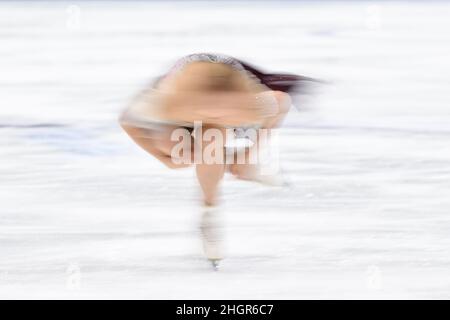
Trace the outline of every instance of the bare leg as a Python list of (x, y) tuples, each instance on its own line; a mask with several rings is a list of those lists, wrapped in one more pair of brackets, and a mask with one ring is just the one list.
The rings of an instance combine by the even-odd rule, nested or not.
[[(202, 161), (202, 163), (196, 165), (196, 170), (197, 178), (200, 184), (203, 193), (204, 199), (204, 204), (208, 206), (213, 206), (217, 203), (218, 191), (220, 182), (224, 176), (225, 168), (225, 159), (223, 159), (222, 163), (216, 164), (207, 164)], [(207, 143), (203, 141), (195, 141), (195, 143), (202, 143), (204, 148)], [(225, 132), (226, 131), (222, 130), (223, 136), (225, 139)], [(204, 127), (204, 131), (208, 129), (208, 127)]]
[[(174, 145), (178, 143), (177, 141), (171, 141), (170, 136), (173, 129), (176, 129), (176, 127), (169, 127), (163, 132), (155, 132), (148, 130), (130, 126), (122, 125), (122, 127), (126, 132), (133, 140), (137, 144), (146, 151), (155, 157), (168, 167), (172, 169), (183, 168), (188, 167), (192, 164), (189, 163), (187, 164), (182, 163), (177, 165), (173, 160), (171, 155), (171, 151)], [(193, 140), (191, 140), (191, 146), (193, 146)]]
[(225, 170), (225, 164), (197, 164), (196, 167), (197, 178), (199, 182), (203, 192), (204, 198), (204, 204), (208, 206), (214, 206), (217, 202), (218, 190), (219, 184), (223, 177)]
[[(283, 92), (277, 91), (273, 91), (273, 94), (277, 100), (279, 108), (279, 112), (275, 116), (267, 118), (262, 127), (268, 129), (268, 133), (270, 137), (270, 129), (274, 128), (280, 125), (283, 120), (288, 112), (290, 108), (291, 102), (289, 95)], [(258, 164), (251, 164), (247, 163), (241, 164), (233, 163), (229, 168), (230, 172), (238, 178), (244, 180), (252, 180), (259, 175), (259, 168)], [(254, 145), (250, 148), (245, 148), (245, 154), (247, 160), (250, 152), (256, 152), (257, 149), (260, 142), (259, 137), (258, 138)]]
[(278, 108), (279, 106), (278, 112), (276, 115), (267, 119), (264, 124), (263, 127), (268, 129), (277, 127), (277, 126), (281, 125), (282, 121), (285, 117), (287, 113), (288, 113), (291, 106), (291, 99), (288, 94), (285, 93), (280, 91), (274, 91), (272, 92), (278, 103)]
[(237, 163), (237, 156), (235, 153), (235, 161), (234, 163), (229, 165), (229, 169), (230, 173), (237, 177), (238, 179), (245, 180), (251, 180), (257, 175), (258, 175), (259, 168), (258, 164), (252, 164), (248, 163), (249, 156), (250, 152), (256, 152), (258, 146), (257, 145), (258, 142), (256, 142), (255, 145), (250, 148), (244, 148), (246, 149), (239, 152), (245, 152), (245, 156), (246, 162), (241, 164)]

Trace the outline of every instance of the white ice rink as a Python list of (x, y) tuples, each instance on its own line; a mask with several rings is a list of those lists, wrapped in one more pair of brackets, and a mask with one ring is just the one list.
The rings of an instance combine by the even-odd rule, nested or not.
[[(0, 298), (77, 298), (198, 299), (401, 298), (450, 298), (450, 2), (347, 2), (225, 3), (83, 2), (0, 2)], [(181, 55), (202, 51), (223, 52), (252, 62), (268, 70), (292, 72), (327, 80), (302, 113), (292, 110), (281, 132), (281, 166), (293, 185), (289, 188), (270, 188), (227, 178), (223, 185), (221, 212), (226, 224), (227, 257), (219, 272), (213, 272), (203, 257), (198, 227), (200, 219), (199, 192), (192, 170), (170, 171), (132, 143), (116, 124), (117, 115), (131, 97)]]

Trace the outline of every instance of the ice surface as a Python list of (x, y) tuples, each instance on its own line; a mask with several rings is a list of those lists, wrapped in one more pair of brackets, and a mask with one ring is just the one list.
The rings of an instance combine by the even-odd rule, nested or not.
[[(74, 3), (0, 2), (0, 298), (235, 298), (450, 298), (450, 64), (449, 3), (443, 2), (372, 2), (225, 3), (85, 2)], [(227, 178), (223, 186), (221, 211), (226, 225), (227, 258), (214, 273), (201, 252), (199, 191), (192, 170), (170, 171), (137, 147), (118, 128), (116, 118), (128, 99), (181, 55), (201, 51), (224, 52), (274, 71), (288, 71), (327, 80), (302, 114), (293, 110), (281, 131), (281, 163), (292, 184), (291, 188), (270, 188)]]

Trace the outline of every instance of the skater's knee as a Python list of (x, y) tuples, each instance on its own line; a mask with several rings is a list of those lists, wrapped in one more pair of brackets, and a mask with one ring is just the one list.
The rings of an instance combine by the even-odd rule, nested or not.
[(119, 122), (119, 124), (124, 131), (131, 137), (138, 137), (142, 135), (142, 129), (135, 127), (130, 125), (125, 122)]
[(273, 91), (273, 93), (278, 103), (279, 108), (279, 112), (280, 114), (284, 114), (288, 112), (291, 106), (292, 102), (290, 97), (289, 94), (286, 93), (281, 91)]

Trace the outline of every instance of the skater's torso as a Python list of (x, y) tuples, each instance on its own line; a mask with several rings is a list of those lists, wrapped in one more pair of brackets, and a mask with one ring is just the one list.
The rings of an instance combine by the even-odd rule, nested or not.
[[(201, 115), (220, 113), (220, 111), (232, 110), (229, 106), (243, 97), (239, 113), (233, 121), (229, 120), (228, 126), (257, 126), (261, 124), (257, 120), (277, 112), (275, 100), (266, 86), (261, 83), (256, 76), (246, 70), (239, 61), (229, 56), (214, 54), (193, 54), (179, 59), (165, 76), (161, 77), (150, 87), (141, 92), (134, 100), (128, 111), (128, 119), (143, 121), (148, 125), (159, 126), (166, 124), (188, 127), (193, 125), (196, 110)], [(245, 102), (256, 94), (260, 95), (261, 107), (256, 107)], [(200, 104), (193, 101), (205, 101), (203, 110)], [(226, 83), (221, 83), (226, 76)], [(168, 95), (174, 99), (169, 100)], [(261, 102), (265, 102), (264, 107)]]

